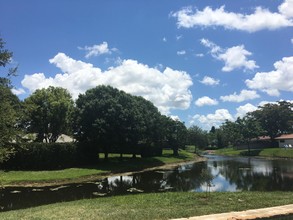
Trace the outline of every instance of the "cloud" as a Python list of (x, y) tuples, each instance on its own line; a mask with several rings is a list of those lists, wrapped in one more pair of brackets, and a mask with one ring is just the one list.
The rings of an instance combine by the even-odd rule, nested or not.
[(262, 30), (273, 30), (285, 27), (289, 27), (293, 26), (292, 15), (292, 0), (286, 0), (279, 7), (279, 12), (272, 12), (267, 9), (260, 7), (256, 7), (252, 14), (243, 14), (239, 13), (229, 12), (225, 10), (225, 6), (221, 6), (220, 8), (213, 9), (209, 6), (204, 8), (202, 11), (197, 9), (195, 11), (190, 7), (186, 7), (176, 12), (171, 14), (171, 15), (177, 19), (177, 24), (178, 28), (208, 27), (216, 27), (218, 26), (226, 28), (224, 29), (238, 30), (248, 32), (254, 32)]
[(205, 129), (209, 129), (213, 126), (218, 127), (227, 120), (232, 121), (234, 120), (233, 116), (231, 115), (227, 109), (217, 109), (214, 114), (201, 115), (197, 114), (193, 116), (190, 122), (190, 124), (198, 124)]
[(198, 53), (194, 55), (197, 57), (204, 57), (204, 54), (202, 53)]
[(257, 107), (249, 103), (246, 104), (242, 106), (239, 106), (236, 110), (237, 112), (235, 116), (235, 118), (239, 118), (237, 117), (243, 118), (247, 113), (252, 112), (258, 109), (257, 108)]
[(285, 0), (278, 8), (281, 14), (282, 14), (288, 18), (292, 18), (293, 16), (293, 0)]
[(24, 89), (20, 88), (19, 89), (13, 88), (11, 90), (12, 93), (18, 96), (19, 95), (25, 94), (26, 93)]
[(243, 102), (243, 101), (255, 99), (260, 97), (257, 93), (256, 91), (250, 90), (242, 90), (238, 96), (235, 91), (233, 94), (226, 96), (220, 96), (220, 99), (225, 102)]
[(180, 50), (182, 51), (177, 51), (177, 55), (181, 56), (179, 55), (185, 55), (186, 53), (186, 51), (184, 50)]
[(201, 39), (201, 44), (210, 49), (210, 52), (212, 56), (216, 59), (223, 61), (225, 64), (223, 68), (222, 67), (222, 71), (226, 72), (230, 72), (236, 69), (244, 68), (244, 70), (255, 70), (253, 69), (260, 67), (258, 66), (257, 66), (255, 61), (252, 60), (248, 60), (247, 56), (253, 55), (252, 54), (252, 53), (246, 50), (243, 45), (234, 46), (230, 48), (226, 49), (224, 49), (207, 39)]
[(192, 95), (189, 87), (193, 84), (190, 75), (183, 71), (174, 70), (168, 67), (161, 71), (155, 68), (149, 67), (135, 60), (122, 60), (118, 66), (112, 67), (105, 71), (103, 71), (99, 68), (95, 67), (91, 64), (76, 60), (73, 59), (63, 53), (59, 53), (54, 57), (48, 61), (61, 69), (62, 73), (57, 74), (52, 77), (46, 77), (44, 73), (37, 73), (25, 76), (22, 82), (23, 87), (27, 88), (33, 93), (36, 89), (45, 88), (51, 85), (54, 86), (59, 86), (68, 89), (75, 99), (82, 93), (89, 89), (102, 84), (109, 85), (125, 91), (134, 95), (141, 96), (153, 102), (163, 114), (168, 114), (171, 109), (187, 109), (190, 105), (192, 99)]
[(207, 105), (211, 106), (212, 105), (217, 105), (218, 103), (219, 102), (215, 99), (211, 99), (210, 97), (205, 96), (203, 97), (202, 97), (198, 99), (195, 101), (195, 105), (201, 107)]
[(163, 42), (167, 42), (167, 38), (165, 37), (161, 40), (163, 40)]
[(213, 86), (218, 85), (220, 82), (221, 81), (208, 76), (204, 76), (204, 78), (199, 82), (205, 85), (208, 85)]
[(102, 44), (98, 45), (88, 46), (82, 47), (78, 47), (78, 49), (87, 51), (85, 57), (88, 58), (92, 57), (93, 56), (98, 56), (104, 54), (110, 54), (114, 51), (117, 51), (117, 49), (115, 48), (110, 49), (107, 42), (103, 42)]
[(293, 38), (291, 38), (291, 42), (293, 45)]
[(275, 70), (273, 70), (269, 72), (260, 72), (256, 73), (253, 79), (249, 80), (249, 79), (245, 81), (246, 84), (249, 88), (254, 89), (260, 90), (267, 93), (268, 95), (273, 96), (278, 96), (280, 95), (280, 91), (284, 91), (293, 92), (293, 79), (292, 75), (293, 71), (293, 56), (291, 57), (285, 57), (281, 60), (274, 63)]

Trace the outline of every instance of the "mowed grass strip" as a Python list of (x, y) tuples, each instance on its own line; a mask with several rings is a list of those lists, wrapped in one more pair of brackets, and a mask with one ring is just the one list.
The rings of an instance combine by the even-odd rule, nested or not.
[(289, 204), (293, 204), (293, 192), (238, 192), (234, 193), (228, 192), (217, 192), (209, 194), (207, 198), (205, 193), (183, 192), (169, 193), (147, 194), (141, 194), (82, 200), (70, 202), (59, 203), (21, 210), (11, 211), (0, 213), (0, 219), (21, 219), (25, 220), (32, 219), (42, 219), (46, 220), (57, 219), (100, 219), (104, 220), (113, 219), (145, 219), (166, 219), (187, 217), (235, 211), (239, 211), (283, 205)]
[(173, 150), (164, 150), (163, 155), (159, 157), (143, 158), (138, 157), (134, 159), (130, 157), (133, 155), (124, 155), (121, 159), (119, 154), (110, 154), (107, 162), (103, 161), (103, 154), (100, 161), (97, 165), (88, 167), (81, 167), (71, 168), (59, 170), (35, 171), (28, 171), (0, 170), (0, 185), (19, 184), (23, 184), (35, 182), (51, 182), (66, 180), (82, 179), (83, 177), (94, 176), (98, 177), (100, 176), (122, 172), (137, 171), (152, 167), (161, 166), (167, 164), (175, 163), (193, 160), (197, 157), (192, 153), (182, 150), (179, 151), (179, 156), (173, 156)]
[[(260, 156), (264, 157), (281, 158), (292, 158), (293, 160), (293, 149), (277, 148), (267, 148), (263, 149), (251, 149), (251, 156)], [(225, 148), (217, 150), (214, 152), (219, 155), (234, 156), (245, 156), (249, 155), (248, 151), (247, 149), (243, 150), (238, 150), (231, 148)]]

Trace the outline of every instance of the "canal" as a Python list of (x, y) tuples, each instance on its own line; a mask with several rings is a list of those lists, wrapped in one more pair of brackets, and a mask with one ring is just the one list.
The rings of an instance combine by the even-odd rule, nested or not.
[(140, 193), (175, 191), (202, 192), (211, 191), (233, 192), (240, 191), (293, 191), (293, 160), (274, 160), (246, 157), (227, 157), (211, 155), (207, 155), (207, 161), (196, 163), (188, 163), (171, 170), (158, 170), (142, 172), (127, 176), (115, 176), (90, 182), (47, 187), (8, 187), (0, 189), (0, 211), (5, 211), (31, 207), (46, 204), (90, 198)]

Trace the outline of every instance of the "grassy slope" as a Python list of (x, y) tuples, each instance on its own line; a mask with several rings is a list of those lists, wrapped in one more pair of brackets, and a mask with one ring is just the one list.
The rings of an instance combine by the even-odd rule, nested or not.
[(124, 157), (121, 161), (118, 155), (111, 154), (108, 162), (101, 162), (97, 165), (92, 167), (72, 168), (65, 169), (61, 170), (43, 171), (0, 171), (0, 186), (1, 184), (5, 185), (17, 183), (53, 181), (67, 180), (71, 179), (81, 178), (92, 175), (100, 176), (109, 174), (114, 173), (131, 171), (140, 170), (151, 167), (163, 165), (171, 163), (176, 163), (194, 159), (195, 155), (186, 151), (180, 151), (178, 157), (174, 157), (171, 150), (164, 150), (162, 157), (144, 158), (139, 158), (133, 159), (129, 157)]
[(82, 200), (70, 202), (54, 204), (27, 209), (0, 213), (0, 219), (51, 219), (140, 219), (163, 219), (178, 218), (211, 214), (260, 208), (289, 204), (293, 204), (293, 192), (259, 192), (211, 193), (207, 199), (204, 193), (178, 192), (174, 193), (142, 194), (93, 199)]
[[(293, 149), (275, 148), (267, 148), (265, 149), (255, 150), (251, 150), (252, 156), (275, 157), (286, 158), (293, 158)], [(215, 153), (217, 154), (231, 156), (239, 156), (248, 155), (248, 150), (237, 150), (230, 148), (226, 148), (218, 150)]]

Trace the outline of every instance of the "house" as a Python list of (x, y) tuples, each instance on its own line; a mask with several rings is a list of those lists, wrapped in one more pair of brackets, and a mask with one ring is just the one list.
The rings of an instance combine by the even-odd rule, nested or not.
[(293, 134), (284, 134), (274, 139), (279, 142), (278, 143), (278, 144), (280, 148), (286, 147), (291, 148), (293, 147)]

